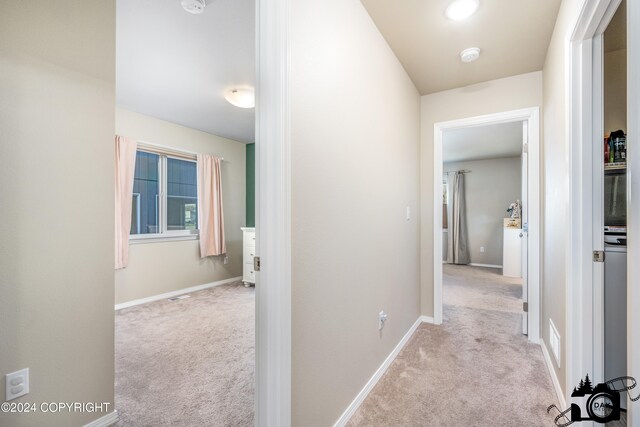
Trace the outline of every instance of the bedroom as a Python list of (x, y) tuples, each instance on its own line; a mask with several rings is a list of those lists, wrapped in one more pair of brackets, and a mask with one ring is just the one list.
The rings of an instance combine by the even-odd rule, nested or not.
[[(252, 425), (254, 390), (254, 330), (255, 294), (244, 264), (243, 239), (254, 227), (253, 181), (255, 60), (254, 55), (254, 2), (250, 0), (209, 2), (168, 0), (158, 1), (118, 0), (116, 6), (116, 142), (118, 146), (117, 177), (123, 177), (124, 190), (115, 192), (122, 197), (121, 239), (116, 241), (116, 258), (121, 262), (115, 274), (116, 325), (115, 330), (115, 402), (122, 425), (159, 425), (175, 420), (194, 425), (202, 423)], [(197, 412), (187, 409), (204, 402)]]

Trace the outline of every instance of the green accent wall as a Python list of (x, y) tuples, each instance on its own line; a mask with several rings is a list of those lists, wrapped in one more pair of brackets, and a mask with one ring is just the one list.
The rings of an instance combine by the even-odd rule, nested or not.
[(255, 143), (246, 145), (246, 227), (255, 227)]

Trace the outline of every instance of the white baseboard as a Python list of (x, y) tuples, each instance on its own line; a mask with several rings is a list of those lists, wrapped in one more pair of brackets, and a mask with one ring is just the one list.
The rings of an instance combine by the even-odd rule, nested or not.
[[(478, 263), (470, 263), (469, 266), (479, 267), (492, 268), (502, 269), (504, 267), (501, 265), (484, 264)], [(449, 263), (445, 260), (442, 260), (443, 264), (447, 264)]]
[(433, 324), (435, 324), (435, 321), (433, 317), (427, 316), (421, 316), (420, 318), (421, 322)]
[(502, 265), (480, 264), (482, 263), (470, 263), (469, 265), (471, 266), (478, 267), (493, 268), (502, 269), (503, 267)]
[(540, 344), (545, 362), (546, 365), (550, 374), (555, 391), (560, 405), (560, 409), (564, 410), (567, 406), (566, 400), (555, 371), (553, 367), (553, 363), (544, 341), (540, 339)]
[(118, 415), (116, 409), (114, 411), (85, 425), (84, 427), (106, 427), (110, 426), (114, 424), (118, 421)]
[(333, 427), (342, 427), (346, 425), (349, 420), (359, 407), (383, 375), (409, 340), (417, 328), (423, 321), (423, 317), (419, 317), (416, 321), (410, 328), (397, 345), (365, 385), (355, 398), (336, 422)]
[(209, 283), (182, 289), (166, 293), (140, 299), (138, 299), (115, 305), (115, 310), (117, 310), (147, 303), (170, 298), (188, 293), (194, 292), (206, 289), (241, 280), (243, 276), (240, 276), (231, 278)]

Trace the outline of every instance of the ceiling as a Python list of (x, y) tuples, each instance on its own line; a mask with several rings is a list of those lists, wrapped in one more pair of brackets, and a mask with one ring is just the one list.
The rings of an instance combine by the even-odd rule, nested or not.
[[(519, 74), (542, 70), (547, 50), (554, 27), (561, 0), (480, 0), (480, 7), (472, 16), (462, 21), (452, 21), (445, 16), (444, 11), (451, 0), (361, 0), (370, 15), (422, 95)], [(462, 50), (471, 47), (479, 47), (482, 55), (475, 63), (461, 63), (459, 54)]]
[(254, 142), (254, 109), (243, 109), (232, 106), (224, 98), (224, 91), (235, 86), (255, 86), (255, 0), (208, 0), (204, 12), (198, 16), (188, 13), (181, 7), (180, 0), (117, 0), (116, 89), (118, 106), (185, 126), (247, 143)]
[(520, 156), (522, 143), (522, 122), (507, 123), (465, 128), (445, 131), (443, 135), (443, 159), (444, 163), (464, 161), (512, 157)]

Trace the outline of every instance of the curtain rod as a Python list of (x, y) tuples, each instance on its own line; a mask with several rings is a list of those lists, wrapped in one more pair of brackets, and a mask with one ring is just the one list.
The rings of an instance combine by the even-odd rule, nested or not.
[(469, 170), (460, 170), (456, 171), (451, 171), (445, 172), (445, 174), (456, 173), (470, 173), (473, 171)]
[[(141, 140), (137, 140), (138, 145), (142, 147), (142, 148), (147, 147), (152, 149), (156, 148), (166, 152), (168, 154), (175, 154), (190, 158), (195, 158), (198, 153), (188, 151), (184, 150), (176, 149), (172, 147), (162, 145)], [(224, 161), (224, 157), (215, 155), (221, 159), (221, 161)]]

